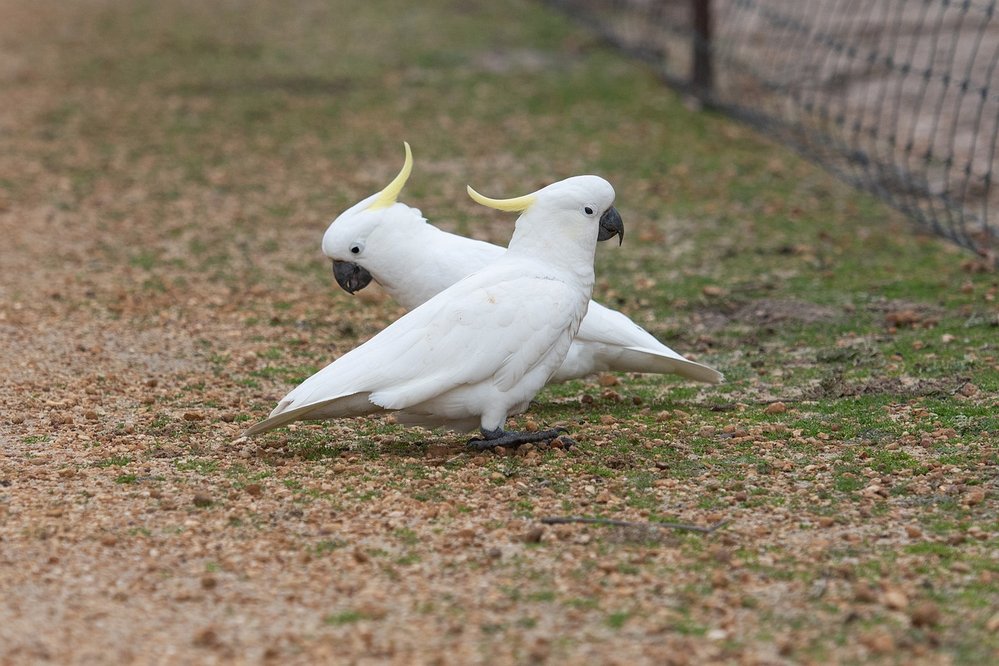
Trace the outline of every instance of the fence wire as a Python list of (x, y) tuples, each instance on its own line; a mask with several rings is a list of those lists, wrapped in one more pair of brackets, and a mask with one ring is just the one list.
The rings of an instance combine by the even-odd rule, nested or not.
[(999, 191), (991, 185), (996, 166), (999, 117), (999, 22), (993, 0), (544, 0), (589, 26), (612, 44), (654, 66), (667, 83), (778, 138), (856, 186), (875, 194), (928, 229), (994, 262), (999, 262)]

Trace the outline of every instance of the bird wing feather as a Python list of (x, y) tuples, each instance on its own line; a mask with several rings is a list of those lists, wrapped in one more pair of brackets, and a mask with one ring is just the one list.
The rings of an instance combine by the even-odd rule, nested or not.
[[(281, 401), (270, 417), (289, 411), (305, 413), (304, 407), (313, 407), (359, 393), (368, 393), (371, 404), (388, 409), (404, 409), (465, 384), (494, 381), (501, 390), (508, 390), (543, 359), (571, 324), (573, 288), (561, 281), (539, 277), (520, 262), (497, 263), (448, 289), (407, 314), (369, 340), (304, 381)], [(468, 362), (454, 363), (454, 357), (466, 357)]]

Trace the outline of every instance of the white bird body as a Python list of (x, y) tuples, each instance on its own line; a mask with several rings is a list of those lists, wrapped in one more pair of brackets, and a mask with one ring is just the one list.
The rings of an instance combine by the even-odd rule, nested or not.
[[(419, 210), (401, 203), (373, 211), (362, 208), (366, 200), (341, 215), (328, 227), (323, 240), (324, 254), (338, 262), (352, 262), (361, 266), (404, 308), (411, 310), (483, 266), (501, 258), (506, 250), (499, 246), (446, 232), (428, 223)], [(664, 344), (621, 312), (592, 301), (564, 361), (549, 381), (561, 382), (605, 371), (675, 374), (697, 381), (715, 383), (722, 381), (722, 374), (710, 367), (687, 359)], [(360, 252), (352, 253), (350, 248), (359, 248)]]
[(398, 412), (399, 422), (466, 431), (478, 427), (485, 433), (500, 432), (508, 415), (523, 411), (564, 360), (586, 310), (594, 281), (593, 255), (605, 212), (613, 212), (613, 187), (597, 176), (576, 176), (515, 200), (527, 208), (519, 219), (508, 251), (424, 301), (378, 334), (304, 381), (281, 400), (268, 418), (245, 431), (249, 436), (295, 420), (339, 418), (390, 410)]

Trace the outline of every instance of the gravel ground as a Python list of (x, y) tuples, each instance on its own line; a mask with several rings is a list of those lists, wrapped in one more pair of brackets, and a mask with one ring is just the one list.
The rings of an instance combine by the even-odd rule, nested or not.
[[(930, 241), (883, 229), (883, 211), (724, 120), (691, 115), (653, 81), (534, 5), (515, 4), (534, 32), (491, 4), (435, 2), (398, 20), (413, 46), (384, 26), (380, 10), (306, 1), (294, 11), (269, 3), (0, 2), (0, 273), (0, 663), (708, 663), (979, 663), (998, 657), (997, 557), (995, 275)], [(650, 124), (632, 108), (606, 110), (647, 170), (669, 170), (673, 196), (701, 196), (685, 210), (664, 214), (660, 185), (646, 175), (621, 190), (633, 219), (645, 219), (618, 254), (602, 258), (600, 292), (688, 352), (726, 369), (731, 382), (719, 389), (648, 378), (603, 376), (544, 392), (520, 426), (568, 423), (581, 446), (501, 455), (468, 453), (461, 437), (401, 429), (385, 418), (298, 425), (249, 442), (238, 434), (298, 380), (375, 332), (400, 311), (374, 287), (353, 298), (337, 291), (315, 249), (328, 216), (375, 190), (397, 169), (399, 116), (409, 114), (418, 168), (438, 180), (502, 174), (518, 190), (550, 169), (577, 170), (598, 162), (620, 175), (640, 168), (612, 161), (621, 147), (587, 144), (570, 159), (571, 132), (550, 165), (537, 142), (560, 132), (561, 100), (551, 112), (528, 88), (518, 103), (538, 109), (494, 123), (489, 114), (527, 74), (562, 66), (574, 82), (567, 95), (589, 96), (591, 83), (628, 86), (655, 114)], [(930, 265), (940, 281), (918, 296), (893, 290), (890, 269), (837, 269), (862, 247), (885, 263), (907, 255)], [(811, 216), (840, 215), (861, 225), (812, 244), (770, 240), (767, 214), (785, 231)], [(697, 263), (699, 236), (718, 224), (745, 230), (715, 249), (748, 263), (740, 279), (726, 283), (713, 262)], [(661, 109), (691, 137), (690, 163), (663, 165), (649, 141), (667, 141)], [(801, 275), (860, 282), (872, 295), (835, 301), (793, 286)], [(475, 207), (451, 194), (414, 177), (413, 196), (423, 204), (456, 209), (451, 226), (467, 225)], [(762, 171), (776, 188), (789, 173), (806, 188), (749, 202), (739, 191), (739, 173)], [(738, 160), (768, 159), (767, 170), (721, 164), (710, 178), (697, 174), (718, 152), (713, 136)], [(467, 116), (442, 80), (468, 77), (475, 70)], [(544, 524), (552, 516), (605, 516), (633, 525)], [(491, 159), (468, 156), (498, 142), (497, 131), (524, 143)], [(501, 47), (474, 45), (474, 25), (498, 26)], [(707, 535), (657, 527), (658, 520), (722, 527)], [(475, 235), (502, 241), (509, 222), (497, 217)], [(403, 49), (415, 66), (398, 70), (376, 64)], [(436, 30), (466, 49), (480, 55), (452, 59)], [(733, 185), (731, 201), (701, 192), (715, 180)], [(662, 308), (661, 285), (687, 290)], [(580, 127), (602, 109), (583, 99)], [(435, 97), (451, 110), (426, 111)]]

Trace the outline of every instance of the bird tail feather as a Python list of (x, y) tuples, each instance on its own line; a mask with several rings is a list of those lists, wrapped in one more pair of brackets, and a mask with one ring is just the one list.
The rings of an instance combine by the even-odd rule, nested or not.
[(271, 430), (296, 420), (316, 420), (365, 415), (377, 412), (384, 409), (370, 402), (370, 392), (361, 392), (307, 404), (291, 409), (285, 408), (282, 412), (282, 404), (267, 418), (249, 427), (243, 432), (241, 436), (251, 436)]
[(666, 355), (654, 350), (637, 347), (627, 347), (625, 354), (618, 358), (615, 364), (615, 370), (645, 373), (676, 374), (695, 381), (715, 384), (724, 381), (724, 375), (711, 367), (683, 358), (678, 358)]

